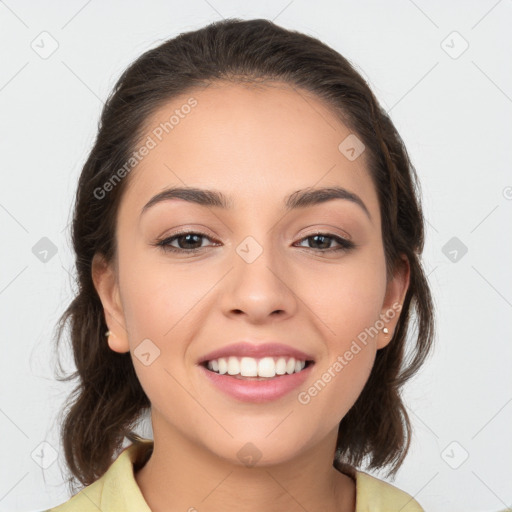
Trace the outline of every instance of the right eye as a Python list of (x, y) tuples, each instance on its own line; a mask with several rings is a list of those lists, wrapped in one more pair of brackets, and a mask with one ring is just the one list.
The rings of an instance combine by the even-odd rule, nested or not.
[[(213, 240), (204, 233), (189, 231), (184, 231), (182, 232), (176, 233), (171, 236), (158, 240), (153, 244), (162, 248), (162, 250), (172, 252), (186, 252), (190, 253), (199, 251), (205, 248), (201, 243), (201, 239), (205, 238), (211, 241)], [(171, 245), (173, 242), (177, 242), (178, 247)]]

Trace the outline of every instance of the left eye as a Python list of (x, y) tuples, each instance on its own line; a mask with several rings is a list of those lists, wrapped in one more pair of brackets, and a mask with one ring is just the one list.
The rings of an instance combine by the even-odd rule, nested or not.
[[(310, 235), (302, 239), (300, 243), (310, 240), (314, 240), (313, 244), (318, 244), (323, 247), (320, 247), (320, 252), (347, 250), (351, 249), (355, 247), (354, 243), (348, 240), (335, 235), (331, 235), (326, 233), (315, 233), (317, 234)], [(340, 247), (326, 247), (324, 245), (330, 245), (331, 241), (335, 241)]]

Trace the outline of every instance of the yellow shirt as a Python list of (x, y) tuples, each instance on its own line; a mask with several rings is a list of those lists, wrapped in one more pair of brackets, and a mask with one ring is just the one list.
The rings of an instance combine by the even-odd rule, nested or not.
[[(108, 512), (151, 512), (138, 486), (134, 476), (134, 461), (143, 460), (148, 448), (153, 446), (153, 439), (144, 439), (125, 448), (101, 478), (83, 489), (63, 504), (50, 509), (46, 512)], [(424, 512), (423, 508), (409, 494), (386, 482), (361, 471), (352, 468), (352, 476), (356, 482), (356, 512)]]

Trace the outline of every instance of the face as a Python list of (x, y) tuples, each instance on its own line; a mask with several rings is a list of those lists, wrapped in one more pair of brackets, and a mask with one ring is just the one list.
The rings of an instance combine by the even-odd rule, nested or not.
[[(262, 463), (286, 462), (299, 452), (309, 450), (337, 432), (338, 424), (357, 399), (369, 376), (377, 350), (389, 343), (398, 319), (396, 304), (402, 303), (408, 284), (408, 269), (387, 282), (378, 197), (367, 169), (366, 154), (350, 160), (338, 147), (351, 133), (318, 98), (283, 84), (260, 88), (229, 84), (214, 84), (173, 99), (148, 120), (142, 142), (152, 146), (130, 175), (117, 215), (117, 260), (108, 266), (95, 257), (93, 275), (110, 331), (109, 346), (116, 352), (130, 351), (138, 378), (152, 404), (153, 431), (155, 436), (180, 436), (214, 454), (238, 463), (240, 449), (249, 441), (257, 448)], [(313, 358), (302, 381), (283, 394), (265, 399), (244, 399), (216, 386), (197, 362), (213, 351), (241, 341), (257, 345), (273, 341), (304, 352)], [(182, 197), (157, 201), (144, 208), (153, 197), (170, 187), (191, 187), (219, 192), (229, 202), (229, 208), (195, 203)], [(286, 208), (300, 189), (343, 188), (357, 199), (338, 198)], [(393, 317), (384, 322), (390, 334), (382, 334), (382, 317), (392, 310)], [(172, 129), (166, 123), (177, 110)]]

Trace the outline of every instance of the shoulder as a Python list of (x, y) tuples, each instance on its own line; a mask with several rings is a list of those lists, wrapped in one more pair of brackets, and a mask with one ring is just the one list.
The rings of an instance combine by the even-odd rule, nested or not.
[(44, 512), (91, 512), (101, 510), (101, 499), (104, 482), (104, 476), (92, 484), (86, 487), (76, 494), (66, 502), (61, 504)]
[(361, 471), (356, 471), (356, 512), (426, 512), (414, 498), (404, 491), (391, 484), (369, 474)]
[(143, 497), (134, 477), (134, 464), (144, 457), (153, 445), (152, 440), (144, 440), (126, 447), (119, 455), (102, 477), (76, 494), (64, 503), (50, 509), (44, 512), (99, 512), (115, 512), (124, 511), (151, 512)]

